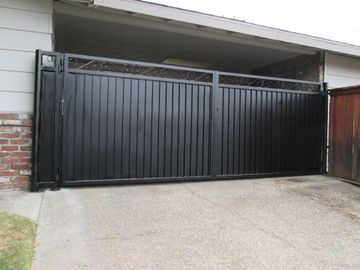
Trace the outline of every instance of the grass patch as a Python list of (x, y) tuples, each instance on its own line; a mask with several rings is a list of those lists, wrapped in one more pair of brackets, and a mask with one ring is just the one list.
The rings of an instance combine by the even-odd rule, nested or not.
[(34, 249), (33, 244), (35, 235), (36, 227), (35, 223), (31, 219), (16, 215), (4, 213), (0, 213), (0, 270), (27, 270), (31, 269), (31, 265), (32, 259), (34, 253)]

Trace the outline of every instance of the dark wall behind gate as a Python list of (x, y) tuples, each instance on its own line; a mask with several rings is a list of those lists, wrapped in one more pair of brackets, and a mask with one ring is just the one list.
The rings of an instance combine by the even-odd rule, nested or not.
[[(267, 84), (267, 79), (274, 82), (275, 78), (251, 77), (257, 82), (261, 81), (261, 87), (254, 87), (248, 83), (244, 85), (219, 83), (224, 80), (226, 74), (196, 70), (185, 70), (185, 78), (164, 78), (157, 73), (149, 75), (143, 70), (137, 73), (100, 71), (69, 67), (68, 58), (80, 56), (52, 53), (57, 60), (53, 66), (47, 67), (42, 63), (41, 53), (38, 59), (38, 80), (35, 104), (37, 121), (35, 143), (35, 164), (33, 169), (37, 176), (33, 184), (35, 188), (52, 184), (67, 185), (206, 179), (234, 178), (265, 175), (282, 175), (320, 173), (322, 168), (323, 155), (324, 115), (324, 96), (318, 83), (303, 82), (318, 87), (317, 91), (300, 89), (289, 90), (290, 86), (297, 87), (301, 82), (282, 82), (283, 89)], [(126, 61), (105, 59), (123, 65)], [(247, 76), (239, 73), (231, 76)], [(168, 67), (175, 70), (183, 68)]]

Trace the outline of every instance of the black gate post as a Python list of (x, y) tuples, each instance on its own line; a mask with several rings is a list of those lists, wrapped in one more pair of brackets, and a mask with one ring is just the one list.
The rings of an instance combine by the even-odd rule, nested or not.
[(41, 51), (36, 49), (35, 72), (35, 77), (34, 100), (33, 118), (32, 135), (32, 166), (31, 187), (31, 191), (38, 191), (38, 156), (39, 134), (39, 124), (40, 114), (41, 82)]
[(221, 94), (219, 86), (219, 73), (215, 71), (213, 74), (213, 83), (211, 99), (212, 104), (211, 109), (211, 177), (216, 178), (220, 173), (220, 163), (221, 159), (220, 154), (220, 143), (221, 141), (219, 137), (220, 136), (219, 129), (220, 131), (219, 123), (221, 123), (220, 119), (221, 115)]
[(328, 131), (327, 127), (328, 123), (328, 99), (329, 95), (328, 90), (328, 85), (327, 83), (323, 83), (321, 95), (324, 103), (321, 109), (323, 113), (322, 118), (323, 127), (322, 134), (322, 156), (321, 173), (324, 174), (327, 172), (327, 168), (328, 144)]

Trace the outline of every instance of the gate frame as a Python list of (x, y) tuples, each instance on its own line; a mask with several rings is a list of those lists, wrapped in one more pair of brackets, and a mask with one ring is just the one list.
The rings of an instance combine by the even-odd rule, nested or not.
[[(319, 127), (319, 139), (321, 150), (320, 168), (319, 173), (323, 174), (326, 173), (327, 147), (327, 123), (328, 119), (327, 108), (328, 92), (326, 83), (315, 82), (302, 80), (287, 79), (274, 77), (258, 76), (246, 74), (222, 72), (218, 71), (177, 66), (160, 64), (155, 64), (142, 62), (82, 55), (36, 50), (35, 88), (34, 97), (34, 121), (32, 129), (33, 136), (32, 157), (32, 167), (31, 190), (36, 191), (42, 187), (52, 187), (52, 190), (56, 190), (63, 186), (88, 186), (102, 184), (136, 184), (191, 181), (231, 179), (244, 179), (277, 176), (306, 175), (312, 174), (315, 172), (307, 172), (291, 174), (287, 172), (281, 173), (260, 173), (222, 176), (217, 174), (219, 162), (216, 154), (216, 140), (219, 128), (216, 128), (216, 118), (220, 116), (217, 108), (219, 100), (218, 95), (220, 85), (226, 85), (220, 82), (220, 76), (225, 75), (255, 79), (290, 83), (315, 85), (319, 87), (318, 91), (314, 93), (319, 95), (320, 103), (319, 116), (323, 123)], [(67, 77), (69, 73), (69, 58), (73, 57), (81, 59), (90, 59), (96, 61), (108, 61), (112, 63), (116, 63), (177, 70), (193, 72), (202, 72), (212, 75), (211, 89), (210, 102), (210, 167), (210, 177), (204, 176), (171, 177), (151, 178), (140, 178), (92, 180), (91, 183), (82, 181), (73, 181), (70, 183), (65, 181), (62, 176), (63, 150), (64, 144), (63, 139), (64, 135), (63, 120), (64, 90)], [(59, 107), (54, 110), (58, 112), (59, 120), (55, 125), (57, 128), (60, 142), (58, 155), (59, 163), (54, 181), (40, 183), (38, 180), (40, 168), (39, 169), (40, 134), (41, 108), (42, 92), (41, 77), (42, 71), (48, 69), (42, 65), (43, 56), (47, 56), (54, 57), (55, 61), (54, 66), (50, 69), (56, 73), (56, 92), (61, 94), (57, 98), (56, 103)], [(262, 90), (267, 89), (273, 91), (297, 93), (302, 92), (298, 90), (282, 89), (262, 87), (246, 86), (245, 87), (249, 89)], [(138, 75), (130, 75), (127, 77), (141, 79)], [(98, 71), (99, 75), (109, 73)], [(234, 84), (234, 86), (242, 86), (239, 84)], [(187, 82), (180, 79), (180, 82)], [(144, 76), (143, 78), (152, 78)]]

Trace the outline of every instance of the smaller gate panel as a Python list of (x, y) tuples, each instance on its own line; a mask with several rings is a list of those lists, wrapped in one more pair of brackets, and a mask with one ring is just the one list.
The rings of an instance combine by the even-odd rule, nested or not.
[(58, 108), (57, 104), (56, 95), (56, 72), (46, 71), (42, 73), (42, 81), (41, 83), (43, 88), (48, 89), (42, 93), (42, 101), (39, 109), (43, 112), (41, 116), (42, 125), (47, 128), (41, 129), (40, 136), (42, 139), (39, 145), (39, 149), (42, 154), (39, 160), (39, 168), (41, 172), (39, 176), (39, 182), (51, 182), (56, 176), (57, 168), (56, 157), (54, 149), (55, 141), (55, 120), (56, 122), (55, 114)]
[(92, 180), (132, 179), (210, 176), (210, 126), (211, 122), (210, 105), (211, 86), (204, 84), (172, 82), (150, 79), (142, 79), (114, 76), (89, 75), (72, 72), (66, 76), (64, 95), (65, 104), (64, 117), (63, 178), (65, 182)]
[(44, 55), (38, 50), (36, 53), (36, 68), (35, 73), (36, 75), (34, 99), (35, 99), (34, 106), (33, 144), (32, 163), (32, 190), (36, 190), (39, 186), (53, 184), (59, 177), (59, 168), (61, 165), (61, 115), (60, 109), (61, 105), (62, 83), (63, 73), (59, 72), (61, 64), (63, 58), (61, 54), (55, 52), (51, 52)]
[(320, 173), (321, 146), (320, 135), (321, 120), (319, 112), (320, 99), (318, 94), (310, 93), (299, 93), (287, 91), (262, 90), (247, 88), (224, 86), (219, 89), (220, 93), (219, 97), (221, 106), (220, 115), (221, 123), (218, 127), (221, 131), (219, 135), (221, 144), (220, 150), (221, 160), (220, 175), (240, 175), (294, 173)]

